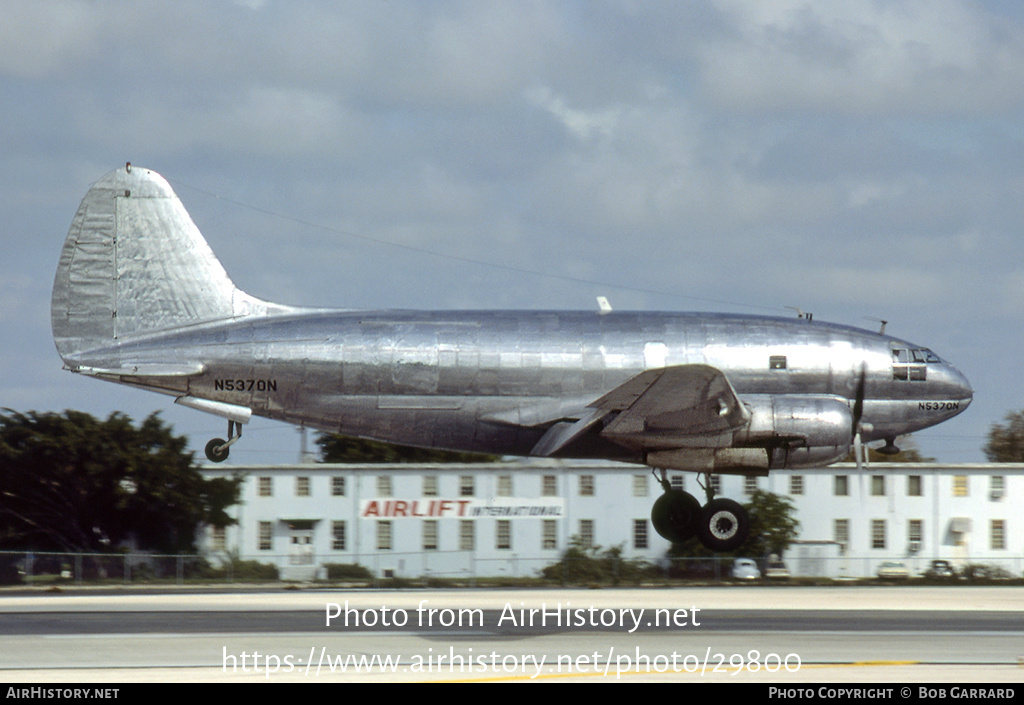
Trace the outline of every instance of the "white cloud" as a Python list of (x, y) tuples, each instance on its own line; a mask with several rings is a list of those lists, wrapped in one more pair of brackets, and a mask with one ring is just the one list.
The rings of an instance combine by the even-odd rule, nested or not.
[(1007, 31), (1007, 25), (978, 5), (949, 0), (888, 3), (864, 0), (836, 3), (817, 3), (800, 0), (767, 3), (721, 0), (716, 5), (731, 20), (735, 35), (716, 37), (700, 48), (703, 82), (710, 93), (731, 106), (785, 111), (806, 108), (856, 114), (898, 111), (913, 113), (962, 113), (1018, 107), (1024, 102), (1024, 43), (1018, 29)]

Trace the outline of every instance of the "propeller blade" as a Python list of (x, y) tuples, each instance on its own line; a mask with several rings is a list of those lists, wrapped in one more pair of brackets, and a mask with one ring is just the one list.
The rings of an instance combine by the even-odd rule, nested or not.
[(866, 379), (866, 362), (862, 366), (855, 393), (855, 397), (852, 412), (852, 428), (851, 435), (854, 437), (859, 436), (860, 430), (860, 423), (863, 412), (863, 405), (865, 393)]

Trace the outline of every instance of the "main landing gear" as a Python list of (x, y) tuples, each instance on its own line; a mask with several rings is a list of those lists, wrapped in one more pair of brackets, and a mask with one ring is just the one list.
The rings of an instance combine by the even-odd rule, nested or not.
[(665, 491), (656, 501), (652, 510), (652, 522), (658, 534), (674, 543), (682, 543), (695, 535), (705, 547), (716, 552), (726, 552), (736, 549), (747, 539), (750, 529), (749, 513), (738, 503), (726, 498), (715, 498), (710, 473), (705, 474), (706, 483), (704, 487), (708, 502), (702, 507), (694, 496), (682, 490), (673, 489), (667, 479), (667, 471), (652, 470)]
[(242, 424), (229, 419), (228, 424), (228, 441), (218, 438), (211, 439), (205, 446), (205, 452), (206, 456), (211, 462), (220, 463), (227, 459), (229, 455), (229, 447), (241, 439), (242, 429)]

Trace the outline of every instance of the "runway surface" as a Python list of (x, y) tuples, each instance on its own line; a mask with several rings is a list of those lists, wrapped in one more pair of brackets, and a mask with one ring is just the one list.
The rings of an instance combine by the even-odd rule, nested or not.
[(540, 681), (573, 680), (804, 683), (1019, 683), (1024, 681), (1024, 595), (1019, 588), (971, 587), (832, 587), (826, 588), (741, 586), (735, 587), (617, 590), (324, 591), (312, 589), (173, 592), (158, 594), (135, 591), (40, 593), (0, 593), (0, 681), (21, 683), (112, 682)]

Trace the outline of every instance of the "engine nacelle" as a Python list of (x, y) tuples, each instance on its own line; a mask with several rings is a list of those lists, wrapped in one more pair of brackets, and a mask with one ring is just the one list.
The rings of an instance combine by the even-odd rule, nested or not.
[(649, 450), (645, 455), (645, 462), (654, 467), (726, 474), (766, 475), (770, 469), (793, 469), (824, 466), (848, 456), (852, 443), (853, 414), (848, 402), (839, 397), (802, 395), (745, 395), (742, 401), (750, 415), (749, 424), (733, 433), (732, 444), (727, 447), (679, 447)]
[(852, 442), (853, 414), (848, 402), (842, 398), (827, 396), (767, 395), (751, 395), (742, 399), (751, 415), (751, 420), (747, 427), (734, 435), (734, 446), (756, 446), (768, 449), (767, 460), (770, 469), (790, 469), (826, 465), (842, 459), (849, 453)]

